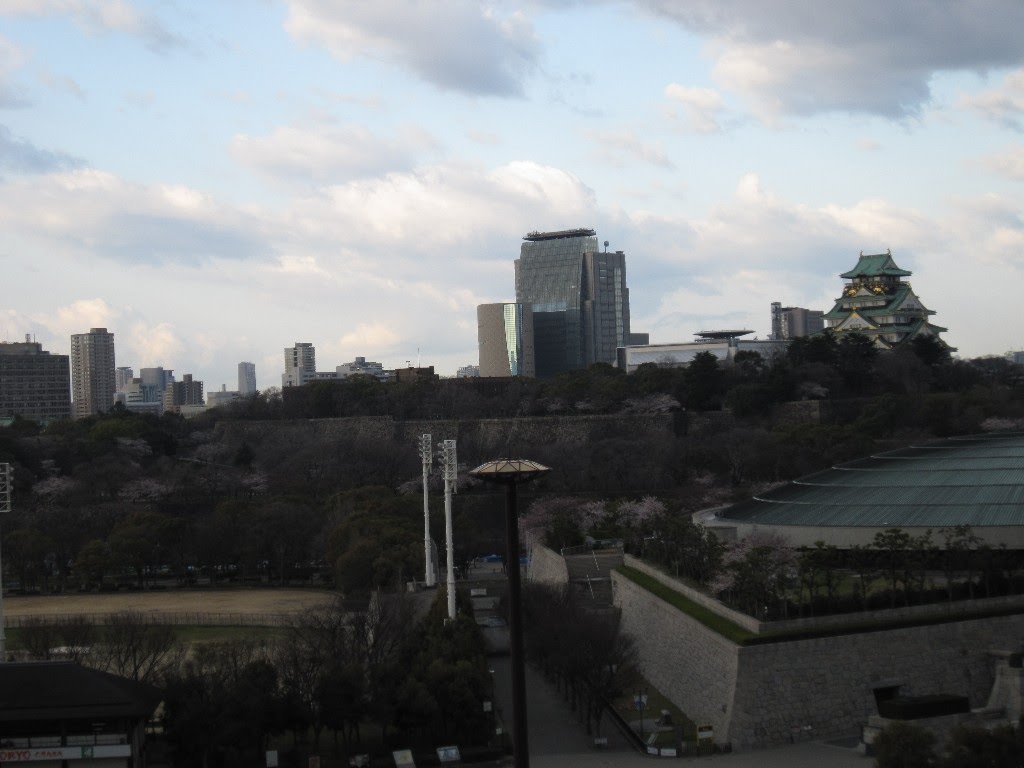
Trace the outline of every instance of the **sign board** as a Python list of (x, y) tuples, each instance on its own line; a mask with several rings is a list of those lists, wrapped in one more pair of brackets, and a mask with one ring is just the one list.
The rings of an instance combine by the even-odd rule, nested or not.
[(642, 712), (647, 706), (648, 696), (645, 694), (641, 695), (634, 695), (634, 708)]
[(707, 739), (711, 739), (714, 735), (713, 726), (709, 725), (703, 725), (697, 727), (697, 735), (699, 740)]
[(483, 712), (488, 713), (493, 711), (493, 706), (491, 701), (483, 701)]
[(487, 596), (488, 592), (486, 588), (471, 588), (470, 593), (470, 597), (483, 597)]
[(675, 747), (662, 747), (659, 754), (663, 757), (677, 757), (677, 751)]
[(647, 754), (658, 756), (659, 752), (659, 748), (652, 746), (646, 747)]
[(0, 764), (11, 762), (27, 762), (73, 760), (104, 758), (131, 757), (131, 745), (106, 745), (61, 747), (19, 748), (8, 748), (0, 749)]
[(461, 758), (458, 746), (453, 745), (449, 746), (438, 747), (436, 750), (440, 763), (447, 763), (460, 762)]
[(266, 764), (267, 768), (277, 768), (279, 764), (278, 759), (278, 754), (277, 750), (267, 750), (266, 753)]
[(405, 766), (409, 766), (415, 768), (415, 764), (411, 750), (407, 749), (393, 751), (392, 753), (396, 768), (404, 768)]

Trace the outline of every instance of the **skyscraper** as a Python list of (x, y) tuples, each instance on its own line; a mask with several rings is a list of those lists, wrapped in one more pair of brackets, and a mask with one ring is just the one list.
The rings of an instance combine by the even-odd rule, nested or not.
[(238, 395), (245, 396), (255, 394), (257, 390), (256, 387), (255, 364), (251, 362), (240, 362), (238, 365)]
[(301, 343), (297, 342), (293, 347), (284, 349), (284, 360), (285, 368), (282, 378), (282, 387), (300, 386), (316, 379), (315, 348), (311, 343)]
[(478, 375), (482, 377), (506, 377), (513, 376), (534, 377), (536, 373), (535, 363), (533, 314), (530, 306), (516, 303), (481, 304), (477, 308), (478, 323), (479, 365)]
[(617, 347), (627, 345), (630, 337), (630, 316), (624, 252), (599, 252), (596, 232), (590, 228), (553, 232), (532, 232), (524, 237), (520, 257), (515, 262), (517, 303), (532, 305), (537, 377), (545, 378), (567, 370), (584, 368), (596, 362), (615, 364)]
[(71, 362), (73, 402), (72, 413), (74, 418), (82, 418), (95, 414), (108, 411), (112, 406), (116, 389), (115, 382), (115, 365), (114, 334), (108, 332), (106, 328), (93, 328), (86, 334), (75, 334), (71, 336)]

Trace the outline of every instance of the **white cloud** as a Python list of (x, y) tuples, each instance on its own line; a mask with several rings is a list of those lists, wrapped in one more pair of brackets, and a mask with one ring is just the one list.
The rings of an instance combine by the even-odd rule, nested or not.
[(386, 171), (407, 170), (412, 167), (418, 153), (436, 147), (436, 142), (422, 130), (410, 127), (402, 131), (395, 138), (387, 139), (360, 125), (321, 126), (307, 127), (286, 126), (278, 128), (270, 136), (256, 137), (241, 134), (233, 137), (231, 151), (236, 160), (270, 177), (321, 184), (342, 182), (354, 178), (376, 175)]
[(1005, 178), (1016, 181), (1024, 181), (1024, 147), (1016, 145), (999, 152), (981, 158), (982, 165), (994, 173)]
[(665, 88), (665, 95), (671, 102), (682, 104), (682, 116), (674, 107), (669, 109), (670, 117), (684, 122), (685, 129), (693, 133), (706, 134), (721, 132), (720, 120), (724, 110), (724, 102), (720, 94), (713, 89), (698, 87), (690, 87), (672, 83)]
[(521, 94), (523, 81), (536, 65), (537, 45), (532, 27), (521, 13), (499, 16), (492, 6), (471, 0), (448, 0), (442, 3), (425, 3), (418, 0), (377, 0), (373, 2), (322, 0), (288, 0), (289, 14), (285, 27), (296, 40), (325, 46), (337, 59), (346, 60), (354, 56), (381, 57), (393, 60), (438, 87), (478, 95), (514, 96)]
[(0, 187), (0, 225), (9, 233), (37, 239), (58, 241), (73, 248), (77, 253), (136, 263), (171, 261), (192, 263), (211, 258), (249, 258), (267, 255), (267, 246), (260, 234), (262, 226), (260, 219), (251, 214), (222, 205), (203, 193), (180, 186), (132, 184), (112, 174), (92, 169), (83, 169), (13, 181)]
[(864, 0), (834, 8), (811, 8), (802, 0), (692, 0), (682, 3), (665, 0), (634, 0), (639, 5), (709, 39), (708, 53), (715, 61), (714, 76), (725, 87), (744, 96), (758, 115), (769, 123), (787, 115), (806, 115), (837, 111), (869, 113), (898, 118), (916, 114), (930, 100), (930, 80), (936, 72), (968, 70), (982, 72), (992, 68), (1018, 65), (1024, 55), (1024, 6), (1016, 0), (990, 0), (956, 3), (894, 3), (889, 0)]
[(102, 298), (78, 300), (67, 306), (57, 308), (51, 317), (43, 320), (42, 324), (54, 335), (69, 338), (71, 334), (83, 333), (94, 327), (111, 327), (120, 314)]
[(21, 89), (12, 83), (13, 75), (25, 63), (25, 55), (21, 48), (2, 34), (0, 34), (0, 108), (20, 107), (26, 105), (26, 100)]
[(661, 144), (644, 141), (633, 130), (619, 130), (617, 131), (586, 131), (587, 135), (601, 147), (598, 157), (601, 161), (617, 167), (627, 167), (638, 161), (644, 163), (667, 169), (675, 168)]
[(176, 332), (174, 324), (166, 322), (149, 323), (145, 321), (139, 321), (131, 324), (127, 338), (119, 338), (115, 334), (115, 343), (119, 360), (129, 360), (134, 368), (162, 366), (174, 369), (174, 361), (181, 360), (186, 347)]
[(5, 171), (19, 173), (41, 173), (59, 169), (73, 168), (82, 164), (80, 160), (64, 153), (41, 149), (24, 139), (14, 136), (5, 125), (0, 124), (0, 174)]
[(141, 12), (131, 3), (124, 0), (0, 0), (0, 13), (15, 16), (66, 16), (72, 18), (77, 24), (90, 33), (121, 33), (141, 37), (151, 49), (160, 50), (179, 45), (181, 41), (167, 29), (155, 15)]
[(1007, 74), (998, 88), (986, 91), (979, 94), (965, 95), (960, 99), (960, 106), (974, 111), (995, 122), (1010, 128), (1024, 129), (1024, 69), (1018, 69)]

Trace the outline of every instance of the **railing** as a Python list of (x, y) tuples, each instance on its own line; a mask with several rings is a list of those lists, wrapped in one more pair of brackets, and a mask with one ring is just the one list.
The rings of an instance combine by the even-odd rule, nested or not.
[(561, 548), (560, 553), (563, 557), (567, 556), (593, 553), (596, 551), (608, 549), (623, 549), (624, 540), (618, 539), (606, 539), (602, 540), (596, 540), (592, 542), (574, 546)]
[[(286, 626), (299, 614), (295, 613), (224, 613), (202, 612), (149, 612), (140, 614), (132, 613), (132, 619), (138, 618), (144, 623), (154, 625), (193, 626), (234, 626), (275, 627)], [(85, 619), (87, 623), (97, 625), (109, 625), (125, 615), (123, 611), (102, 613), (45, 614), (17, 616), (5, 615), (4, 624), (6, 628), (18, 628), (40, 624), (55, 625)]]

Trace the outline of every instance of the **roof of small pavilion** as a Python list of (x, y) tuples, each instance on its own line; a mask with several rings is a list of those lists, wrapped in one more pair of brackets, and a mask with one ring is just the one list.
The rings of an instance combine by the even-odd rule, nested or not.
[(67, 661), (41, 661), (0, 663), (0, 722), (32, 720), (51, 721), (65, 719), (92, 718), (149, 718), (161, 700), (161, 692), (151, 685), (86, 667)]

